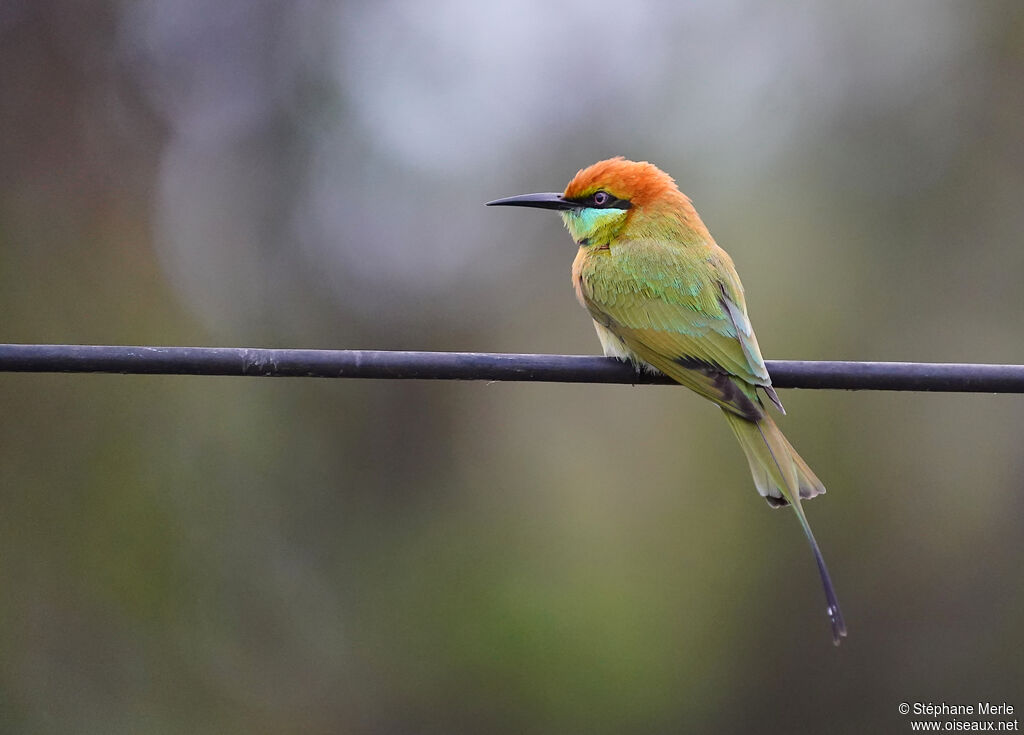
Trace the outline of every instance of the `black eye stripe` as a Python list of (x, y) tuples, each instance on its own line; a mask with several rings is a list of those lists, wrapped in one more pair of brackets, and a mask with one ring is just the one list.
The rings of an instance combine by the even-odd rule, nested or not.
[(617, 198), (604, 190), (599, 190), (588, 196), (575, 198), (570, 200), (585, 208), (594, 208), (609, 209), (613, 208), (622, 209), (630, 209), (632, 205), (629, 200)]

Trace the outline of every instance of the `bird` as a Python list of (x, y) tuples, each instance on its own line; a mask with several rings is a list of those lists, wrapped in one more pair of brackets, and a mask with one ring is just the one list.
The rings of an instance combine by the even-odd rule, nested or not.
[(837, 646), (848, 631), (826, 565), (801, 503), (826, 491), (821, 481), (786, 438), (768, 412), (766, 402), (783, 415), (786, 411), (773, 386), (748, 315), (744, 290), (731, 257), (718, 246), (692, 204), (671, 176), (647, 161), (630, 161), (620, 156), (598, 162), (577, 172), (562, 193), (537, 193), (497, 199), (486, 205), (540, 208), (558, 211), (578, 248), (570, 276), (579, 303), (589, 312), (605, 355), (633, 363), (636, 368), (660, 372), (719, 406), (746, 456), (757, 492), (774, 508), (792, 506), (813, 553), (825, 593), (833, 641)]

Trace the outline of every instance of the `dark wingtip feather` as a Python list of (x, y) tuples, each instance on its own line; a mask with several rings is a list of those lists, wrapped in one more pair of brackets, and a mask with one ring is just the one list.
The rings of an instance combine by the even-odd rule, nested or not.
[(770, 384), (765, 386), (759, 386), (764, 393), (778, 410), (782, 415), (786, 415), (786, 411), (774, 388)]

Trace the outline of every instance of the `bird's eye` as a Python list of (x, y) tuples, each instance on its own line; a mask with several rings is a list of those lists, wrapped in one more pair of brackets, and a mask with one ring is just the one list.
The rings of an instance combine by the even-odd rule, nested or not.
[(604, 191), (598, 191), (592, 195), (592, 201), (596, 207), (603, 207), (608, 205), (612, 200), (611, 195)]

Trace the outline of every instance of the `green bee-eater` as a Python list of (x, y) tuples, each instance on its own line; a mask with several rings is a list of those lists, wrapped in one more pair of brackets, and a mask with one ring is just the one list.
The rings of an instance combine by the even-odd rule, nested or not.
[(761, 397), (766, 397), (780, 412), (785, 413), (772, 384), (747, 313), (743, 289), (730, 256), (716, 244), (686, 195), (680, 192), (672, 178), (650, 163), (629, 161), (620, 157), (602, 161), (578, 172), (562, 193), (530, 194), (491, 201), (490, 205), (522, 206), (558, 210), (579, 249), (572, 268), (572, 280), (578, 300), (590, 312), (605, 355), (652, 367), (719, 405), (747, 457), (757, 490), (773, 508), (791, 504), (811, 546), (822, 580), (835, 644), (846, 635), (846, 626), (824, 561), (800, 503), (826, 491), (821, 482), (780, 431), (767, 412)]

